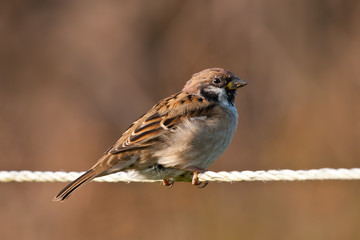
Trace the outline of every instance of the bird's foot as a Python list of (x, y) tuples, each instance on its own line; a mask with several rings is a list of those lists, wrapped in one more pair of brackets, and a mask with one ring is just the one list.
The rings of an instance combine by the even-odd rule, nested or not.
[(198, 178), (198, 174), (201, 172), (195, 171), (193, 172), (192, 185), (199, 187), (197, 188), (203, 188), (207, 186), (208, 184), (208, 182), (200, 182)]
[(198, 174), (201, 173), (205, 172), (207, 170), (205, 169), (194, 167), (190, 167), (186, 169), (193, 172), (192, 183), (192, 185), (197, 186), (199, 188), (203, 188), (207, 186), (208, 184), (208, 182), (200, 182), (198, 178)]
[(168, 179), (163, 179), (163, 185), (169, 188), (170, 188), (174, 185), (174, 181), (172, 181)]

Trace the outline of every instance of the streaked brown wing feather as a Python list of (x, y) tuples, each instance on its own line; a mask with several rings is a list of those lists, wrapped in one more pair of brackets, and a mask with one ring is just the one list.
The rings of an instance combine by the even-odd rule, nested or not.
[(106, 153), (109, 154), (115, 154), (130, 150), (144, 148), (150, 146), (156, 143), (158, 138), (167, 131), (173, 128), (182, 121), (184, 117), (191, 117), (207, 115), (214, 105), (198, 96), (180, 92), (162, 100), (157, 104), (146, 114), (141, 117), (128, 128), (114, 146), (109, 149)]

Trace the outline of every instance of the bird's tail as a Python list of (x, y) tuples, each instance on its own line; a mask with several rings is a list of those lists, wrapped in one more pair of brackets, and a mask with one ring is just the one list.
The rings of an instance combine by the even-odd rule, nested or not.
[(54, 201), (63, 201), (68, 198), (73, 191), (83, 184), (88, 182), (92, 180), (93, 178), (97, 177), (100, 173), (93, 168), (92, 168), (86, 172), (82, 175), (69, 184), (55, 196)]

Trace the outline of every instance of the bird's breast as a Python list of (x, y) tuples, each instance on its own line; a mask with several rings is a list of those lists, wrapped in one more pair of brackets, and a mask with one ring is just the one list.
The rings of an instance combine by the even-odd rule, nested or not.
[(158, 163), (168, 167), (184, 168), (191, 167), (195, 167), (204, 169), (211, 165), (226, 149), (229, 145), (231, 141), (237, 125), (237, 119), (238, 115), (235, 106), (224, 106), (218, 105), (209, 116), (194, 117), (185, 120), (165, 138), (167, 143), (163, 148), (158, 150), (155, 155), (158, 157)]

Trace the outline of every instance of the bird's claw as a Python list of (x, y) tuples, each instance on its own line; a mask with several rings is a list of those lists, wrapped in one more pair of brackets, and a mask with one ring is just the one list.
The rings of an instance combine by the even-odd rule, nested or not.
[(195, 171), (193, 172), (192, 185), (199, 187), (197, 188), (203, 188), (207, 186), (208, 184), (208, 182), (200, 182), (198, 178), (199, 171)]
[(163, 179), (163, 185), (169, 188), (170, 188), (174, 185), (174, 181), (172, 181), (168, 179)]

